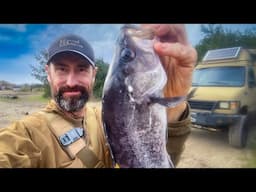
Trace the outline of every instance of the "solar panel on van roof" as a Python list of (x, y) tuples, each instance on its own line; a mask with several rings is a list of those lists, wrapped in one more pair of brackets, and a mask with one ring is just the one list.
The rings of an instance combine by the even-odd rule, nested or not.
[(228, 59), (235, 58), (237, 57), (239, 52), (241, 48), (242, 47), (234, 47), (232, 48), (227, 48), (221, 49), (209, 50), (206, 54), (203, 59), (203, 61), (209, 61), (213, 60)]

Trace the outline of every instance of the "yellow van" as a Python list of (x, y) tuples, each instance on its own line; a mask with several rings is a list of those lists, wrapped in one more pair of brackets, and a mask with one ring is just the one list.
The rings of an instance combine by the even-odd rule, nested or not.
[(241, 47), (234, 47), (230, 48), (209, 50), (204, 57), (201, 62), (199, 62), (194, 71), (191, 92), (192, 94), (189, 100), (192, 109), (191, 120), (196, 127), (203, 128), (228, 129), (229, 144), (236, 147), (245, 147), (247, 141), (248, 125), (248, 121), (255, 119), (256, 105), (256, 81), (255, 77), (256, 69), (256, 49), (245, 49)]

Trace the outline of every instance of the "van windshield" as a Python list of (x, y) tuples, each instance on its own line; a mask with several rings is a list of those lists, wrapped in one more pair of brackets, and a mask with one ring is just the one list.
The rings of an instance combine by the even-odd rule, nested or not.
[(211, 68), (206, 68), (196, 69), (194, 72), (193, 77), (192, 86), (231, 86), (240, 86), (244, 85), (245, 79), (245, 67), (213, 67)]

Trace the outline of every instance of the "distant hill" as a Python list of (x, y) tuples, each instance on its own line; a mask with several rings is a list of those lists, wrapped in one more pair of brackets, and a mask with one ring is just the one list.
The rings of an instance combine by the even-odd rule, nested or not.
[(16, 85), (7, 81), (1, 80), (0, 81), (0, 90), (7, 90), (5, 89), (9, 90), (7, 89), (14, 89), (12, 88), (16, 87)]
[(25, 89), (23, 88), (27, 89), (40, 88), (44, 86), (41, 84), (22, 84), (18, 85), (4, 80), (0, 80), (0, 90), (14, 90)]

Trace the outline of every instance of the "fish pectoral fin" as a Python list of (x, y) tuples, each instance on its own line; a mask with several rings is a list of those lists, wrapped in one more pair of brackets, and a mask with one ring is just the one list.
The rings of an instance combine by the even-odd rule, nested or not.
[(182, 102), (186, 100), (186, 96), (182, 96), (178, 97), (168, 97), (164, 98), (156, 97), (150, 97), (151, 104), (152, 103), (157, 103), (166, 107), (172, 108), (176, 106)]

